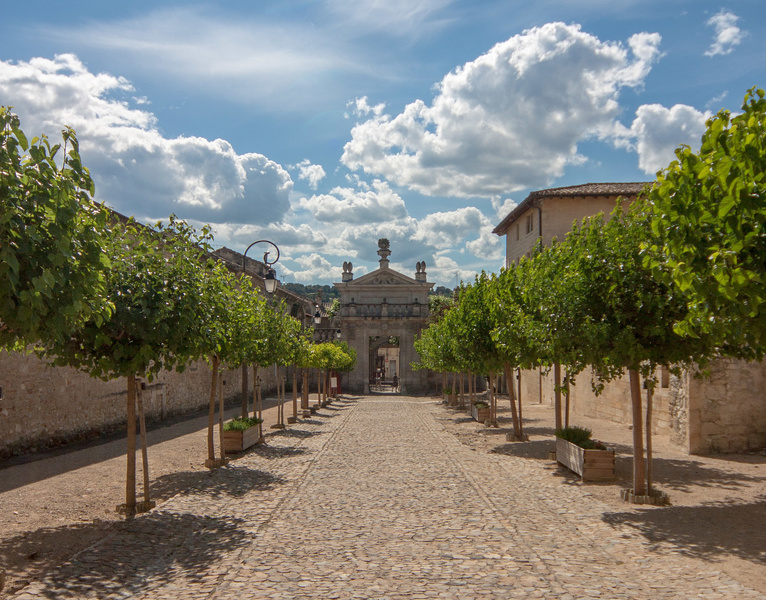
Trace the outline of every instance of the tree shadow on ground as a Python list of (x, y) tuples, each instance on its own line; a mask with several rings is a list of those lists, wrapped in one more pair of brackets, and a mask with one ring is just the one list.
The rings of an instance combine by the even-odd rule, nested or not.
[(491, 453), (500, 454), (522, 458), (536, 459), (543, 460), (548, 459), (549, 452), (555, 449), (555, 442), (546, 440), (510, 443), (497, 446), (490, 450)]
[(610, 512), (604, 514), (603, 521), (615, 527), (626, 525), (636, 530), (651, 544), (657, 547), (671, 544), (675, 551), (694, 558), (715, 561), (723, 555), (735, 556), (762, 565), (766, 565), (766, 529), (761, 526), (766, 520), (766, 494), (762, 500), (753, 504), (721, 503), (699, 506), (678, 506), (627, 512)]
[[(678, 491), (688, 491), (692, 486), (733, 490), (754, 485), (766, 486), (766, 475), (756, 477), (737, 472), (732, 472), (711, 467), (693, 459), (683, 460), (660, 458), (653, 458), (653, 467), (654, 481), (670, 489)], [(632, 459), (627, 460), (632, 464)]]
[(191, 494), (202, 494), (213, 497), (226, 496), (240, 497), (252, 491), (267, 491), (272, 489), (277, 485), (285, 483), (284, 479), (268, 472), (237, 465), (229, 464), (224, 467), (206, 473), (200, 471), (172, 473), (159, 477), (152, 483), (150, 488), (154, 497), (159, 498), (168, 498), (180, 493)]
[[(252, 535), (245, 530), (243, 521), (230, 517), (225, 518), (158, 511), (146, 514), (112, 529), (116, 534), (103, 537), (104, 527), (98, 523), (46, 528), (5, 540), (0, 545), (0, 555), (6, 556), (12, 554), (28, 556), (36, 552), (38, 557), (32, 572), (34, 579), (42, 579), (42, 588), (34, 597), (57, 599), (64, 597), (111, 597), (117, 591), (124, 597), (140, 596), (159, 586), (185, 578), (201, 583), (222, 556), (252, 543)], [(45, 558), (44, 549), (70, 542), (76, 534), (90, 537), (101, 536), (101, 541), (76, 555), (75, 559), (62, 565), (51, 564)]]
[(319, 435), (322, 435), (326, 432), (316, 431), (309, 431), (298, 429), (287, 428), (282, 430), (278, 430), (271, 433), (271, 437), (275, 438), (284, 437), (288, 437), (304, 439)]
[(249, 453), (255, 454), (263, 458), (270, 460), (295, 456), (300, 456), (310, 451), (305, 448), (289, 446), (274, 446), (266, 444), (262, 444), (251, 449)]

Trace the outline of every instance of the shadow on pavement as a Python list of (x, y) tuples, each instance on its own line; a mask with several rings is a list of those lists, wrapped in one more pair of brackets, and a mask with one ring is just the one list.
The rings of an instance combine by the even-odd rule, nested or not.
[(673, 544), (675, 551), (690, 557), (714, 561), (724, 555), (731, 555), (766, 566), (766, 529), (761, 526), (766, 520), (766, 494), (763, 501), (751, 504), (719, 503), (703, 506), (675, 506), (631, 512), (610, 512), (604, 514), (603, 520), (613, 526), (627, 525), (640, 532), (649, 543), (659, 545)]
[(172, 473), (158, 477), (151, 485), (152, 496), (159, 498), (167, 498), (180, 493), (191, 493), (202, 494), (216, 497), (224, 495), (237, 497), (242, 496), (252, 491), (267, 491), (284, 482), (283, 478), (275, 476), (267, 472), (236, 465), (230, 464), (215, 471), (208, 472), (196, 471), (191, 471)]
[(321, 431), (310, 431), (295, 429), (286, 428), (282, 430), (277, 430), (270, 433), (270, 437), (274, 438), (285, 437), (291, 437), (304, 439), (319, 435), (323, 435), (325, 433)]
[(536, 459), (547, 459), (549, 452), (555, 449), (555, 441), (542, 440), (536, 441), (512, 443), (504, 444), (493, 448), (490, 452), (494, 453), (523, 458)]
[(300, 456), (310, 451), (301, 447), (290, 447), (272, 446), (265, 444), (261, 444), (248, 451), (267, 459), (275, 459), (293, 456)]
[(34, 576), (42, 578), (47, 585), (36, 597), (48, 598), (75, 597), (109, 597), (118, 589), (122, 597), (138, 596), (159, 585), (185, 577), (192, 581), (202, 582), (211, 567), (227, 553), (252, 543), (252, 536), (242, 528), (242, 522), (238, 519), (160, 512), (151, 513), (124, 524), (117, 535), (110, 536), (76, 556), (75, 562), (59, 566), (46, 563), (44, 552), (39, 550), (56, 545), (61, 537), (71, 538), (73, 528), (85, 535), (97, 535), (101, 527), (97, 523), (71, 526), (47, 528), (6, 540), (0, 546), (0, 554), (19, 553), (28, 555), (38, 552)]

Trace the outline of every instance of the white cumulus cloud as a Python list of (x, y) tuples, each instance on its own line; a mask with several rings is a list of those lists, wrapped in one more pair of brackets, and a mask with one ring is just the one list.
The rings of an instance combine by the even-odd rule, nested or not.
[(309, 185), (312, 189), (316, 190), (319, 184), (326, 175), (326, 173), (321, 165), (312, 164), (308, 159), (305, 159), (293, 167), (299, 171), (299, 179), (308, 181)]
[(659, 55), (659, 34), (639, 33), (628, 39), (628, 49), (621, 43), (603, 42), (574, 25), (551, 23), (518, 34), (444, 77), (431, 104), (416, 99), (398, 115), (376, 114), (352, 128), (352, 139), (345, 145), (342, 162), (351, 169), (366, 171), (427, 195), (492, 196), (546, 184), (563, 174), (565, 166), (584, 162), (585, 158), (576, 151), (578, 142), (592, 137), (609, 138), (618, 127), (619, 93), (623, 87), (640, 87)]
[(153, 114), (130, 106), (132, 86), (126, 79), (101, 73), (93, 74), (75, 55), (65, 54), (52, 59), (36, 58), (26, 62), (0, 62), (0, 97), (20, 115), (23, 129), (32, 136), (44, 132), (54, 139), (64, 126), (72, 126), (77, 134), (84, 163), (90, 169), (96, 185), (96, 197), (119, 211), (147, 219), (161, 218), (175, 212), (184, 218), (206, 222), (271, 222), (280, 220), (289, 208), (289, 196), (293, 183), (288, 173), (280, 165), (257, 153), (237, 154), (227, 141), (189, 137), (165, 138), (159, 130)]
[(739, 17), (727, 10), (722, 10), (707, 21), (706, 25), (714, 28), (715, 33), (714, 40), (709, 48), (704, 54), (707, 56), (726, 55), (731, 53), (735, 46), (739, 45), (746, 34), (739, 28), (737, 24)]
[(701, 112), (691, 106), (683, 105), (675, 105), (669, 109), (658, 104), (641, 105), (636, 112), (636, 117), (631, 127), (630, 134), (635, 140), (635, 148), (639, 157), (639, 167), (648, 174), (653, 174), (669, 165), (675, 158), (674, 150), (681, 144), (686, 144), (695, 150), (699, 148), (702, 135), (706, 128), (706, 120), (712, 115), (708, 112)]
[(357, 224), (394, 221), (408, 217), (404, 202), (401, 197), (392, 190), (386, 182), (376, 179), (369, 188), (365, 186), (355, 188), (343, 187), (337, 187), (331, 190), (329, 194), (315, 195), (300, 201), (300, 206), (310, 211), (318, 221)]

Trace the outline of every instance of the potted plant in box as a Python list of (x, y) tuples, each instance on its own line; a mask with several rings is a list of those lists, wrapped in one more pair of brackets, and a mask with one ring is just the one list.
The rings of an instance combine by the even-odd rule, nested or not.
[(588, 481), (600, 481), (614, 479), (615, 451), (608, 448), (601, 442), (591, 439), (592, 432), (586, 428), (573, 426), (555, 430), (556, 442), (556, 460), (560, 463), (581, 476), (583, 482)]
[(253, 418), (236, 418), (225, 423), (224, 424), (223, 444), (225, 453), (229, 454), (242, 452), (246, 449), (258, 443), (261, 436), (261, 429), (262, 419), (255, 417)]
[(479, 400), (471, 405), (471, 412), (472, 418), (478, 422), (483, 423), (490, 418), (490, 408), (488, 403), (484, 401)]

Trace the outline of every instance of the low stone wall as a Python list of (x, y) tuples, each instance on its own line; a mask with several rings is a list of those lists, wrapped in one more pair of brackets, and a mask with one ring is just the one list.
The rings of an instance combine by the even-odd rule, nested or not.
[[(710, 365), (710, 377), (700, 377), (684, 371), (679, 378), (662, 371), (657, 374), (659, 384), (654, 393), (652, 426), (653, 434), (665, 436), (691, 453), (734, 453), (766, 448), (766, 364), (726, 360), (720, 360)], [(605, 385), (603, 391), (597, 396), (593, 390), (591, 370), (587, 369), (577, 377), (570, 395), (570, 424), (576, 425), (578, 414), (631, 426), (632, 418), (628, 375)], [(522, 398), (524, 402), (554, 404), (554, 384), (552, 371), (541, 376), (538, 370), (522, 372)], [(642, 392), (644, 412), (646, 408), (646, 395)]]
[[(125, 427), (126, 418), (126, 380), (122, 378), (105, 382), (68, 367), (51, 367), (35, 356), (0, 351), (0, 384), (3, 388), (3, 398), (0, 402), (0, 457), (28, 452)], [(200, 361), (188, 366), (183, 373), (162, 371), (153, 381), (148, 382), (143, 398), (147, 420), (156, 421), (200, 410), (208, 405), (212, 372), (206, 362)], [(233, 401), (241, 397), (241, 369), (224, 370), (224, 396)], [(273, 367), (259, 369), (264, 393), (269, 395), (276, 387)], [(252, 369), (249, 373), (250, 394), (252, 394)]]

